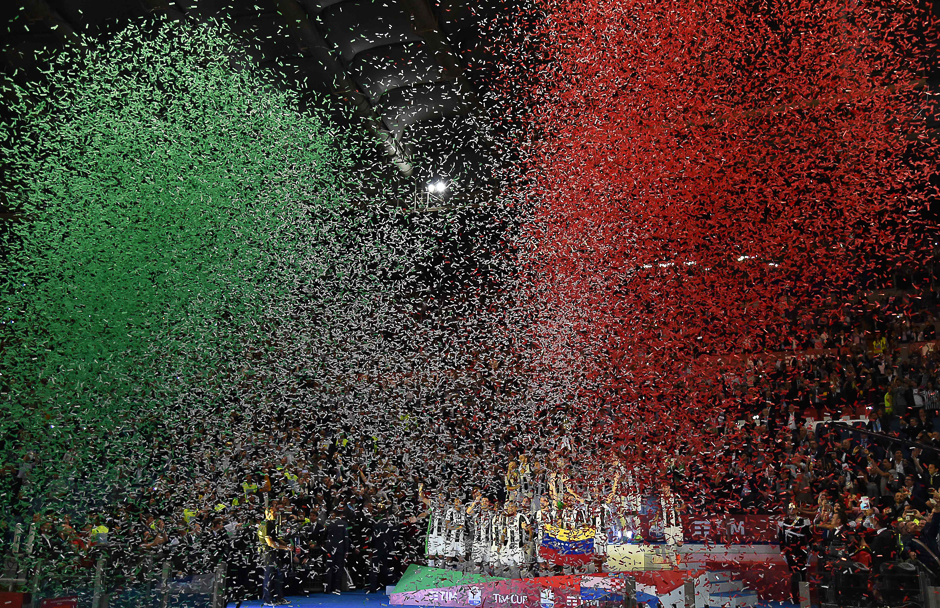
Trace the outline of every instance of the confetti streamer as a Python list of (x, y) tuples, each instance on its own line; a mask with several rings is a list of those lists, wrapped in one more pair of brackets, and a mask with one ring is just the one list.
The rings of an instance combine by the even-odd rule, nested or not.
[(931, 41), (936, 21), (911, 5), (902, 13), (883, 3), (803, 5), (799, 3), (684, 5), (632, 2), (537, 2), (529, 13), (530, 37), (515, 45), (516, 55), (530, 58), (521, 69), (506, 67), (502, 91), (524, 89), (528, 115), (516, 131), (529, 156), (514, 175), (526, 215), (520, 238), (519, 319), (528, 319), (530, 330), (518, 348), (531, 362), (543, 395), (580, 418), (575, 444), (594, 442), (604, 433), (638, 466), (662, 473), (676, 451), (720, 452), (728, 448), (701, 432), (723, 416), (736, 417), (742, 400), (722, 401), (714, 361), (742, 361), (753, 353), (784, 349), (795, 327), (787, 315), (821, 308), (836, 316), (861, 291), (882, 285), (894, 270), (931, 255), (937, 228), (925, 204), (934, 195), (936, 144), (928, 138), (926, 117), (937, 110), (922, 81), (936, 52)]
[[(246, 45), (222, 24), (138, 23), (47, 56), (41, 81), (3, 83), (13, 116), (0, 130), (11, 172), (5, 187), (18, 217), (1, 236), (8, 269), (0, 279), (2, 388), (0, 423), (8, 475), (0, 492), (18, 518), (85, 521), (85, 540), (105, 526), (147, 555), (167, 544), (175, 560), (206, 570), (222, 556), (248, 569), (252, 558), (243, 551), (266, 498), (303, 497), (302, 519), (319, 520), (349, 504), (390, 506), (407, 537), (418, 537), (418, 483), (428, 483), (439, 496), (502, 491), (506, 463), (523, 453), (560, 475), (578, 496), (606, 496), (615, 477), (632, 500), (681, 480), (681, 501), (700, 513), (755, 512), (766, 489), (755, 476), (774, 449), (750, 427), (735, 424), (755, 398), (740, 376), (767, 372), (761, 366), (825, 319), (852, 315), (855, 296), (886, 284), (891, 272), (935, 255), (936, 145), (927, 132), (937, 107), (924, 86), (935, 52), (936, 23), (918, 8), (879, 2), (680, 5), (642, 0), (558, 2), (547, 0), (510, 8), (479, 23), (498, 44), (454, 46), (483, 90), (471, 95), (458, 86), (443, 106), (464, 109), (482, 99), (484, 111), (453, 123), (397, 125), (422, 178), (444, 179), (462, 195), (480, 191), (487, 203), (415, 214), (390, 203), (413, 200), (414, 183), (376, 183), (390, 174), (351, 117), (251, 67), (284, 31)], [(66, 588), (75, 577), (73, 554), (60, 550), (56, 582)], [(472, 154), (447, 138), (448, 127), (475, 142)], [(369, 539), (353, 538), (357, 550), (360, 570)], [(462, 169), (477, 161), (484, 177)], [(135, 560), (119, 561), (132, 577)]]

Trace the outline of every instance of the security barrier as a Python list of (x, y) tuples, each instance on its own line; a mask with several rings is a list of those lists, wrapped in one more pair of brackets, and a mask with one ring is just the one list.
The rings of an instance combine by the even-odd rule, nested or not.
[(225, 598), (227, 566), (223, 561), (210, 573), (182, 575), (174, 572), (170, 560), (155, 561), (151, 555), (139, 563), (132, 574), (114, 567), (117, 557), (127, 548), (115, 543), (102, 543), (92, 551), (93, 567), (69, 573), (53, 570), (53, 566), (36, 557), (30, 539), (35, 537), (35, 524), (31, 526), (29, 534), (24, 536), (22, 526), (18, 524), (3, 561), (3, 571), (0, 577), (0, 590), (19, 597), (19, 604), (24, 608), (105, 608), (113, 607), (144, 608), (225, 608)]

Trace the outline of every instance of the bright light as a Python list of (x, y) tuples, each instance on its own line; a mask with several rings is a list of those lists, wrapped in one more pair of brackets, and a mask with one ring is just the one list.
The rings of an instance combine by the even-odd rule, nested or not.
[(432, 193), (436, 192), (441, 193), (447, 189), (447, 185), (444, 181), (438, 180), (427, 185), (427, 191)]

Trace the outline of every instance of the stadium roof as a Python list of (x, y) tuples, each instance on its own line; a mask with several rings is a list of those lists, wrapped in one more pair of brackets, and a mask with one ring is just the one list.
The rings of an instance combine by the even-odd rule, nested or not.
[(374, 162), (387, 180), (411, 182), (415, 192), (434, 180), (461, 178), (463, 198), (492, 184), (492, 141), (487, 135), (480, 101), (495, 45), (486, 32), (492, 19), (513, 4), (492, 0), (121, 0), (20, 0), (7, 4), (5, 22), (21, 10), (3, 45), (3, 68), (11, 73), (29, 74), (36, 66), (36, 51), (66, 43), (80, 33), (94, 34), (117, 28), (131, 20), (156, 15), (193, 20), (220, 18), (246, 40), (246, 50), (284, 86), (299, 86), (310, 100), (315, 94), (328, 94), (359, 115), (377, 139)]

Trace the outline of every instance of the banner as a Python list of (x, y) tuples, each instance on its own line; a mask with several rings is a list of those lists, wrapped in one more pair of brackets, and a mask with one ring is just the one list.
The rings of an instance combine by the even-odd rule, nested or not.
[(562, 565), (577, 565), (589, 562), (593, 557), (596, 528), (585, 526), (574, 529), (567, 529), (548, 524), (544, 528), (543, 537), (539, 552), (540, 556), (550, 563)]
[[(405, 585), (397, 585), (389, 597), (390, 606), (403, 606), (449, 608), (598, 608), (608, 602), (622, 604), (629, 596), (630, 583), (628, 577), (608, 574), (588, 575), (565, 575), (539, 578), (462, 581), (442, 570), (411, 565), (403, 578)], [(649, 605), (685, 605), (684, 582), (691, 580), (701, 587), (705, 579), (703, 571), (649, 572), (636, 577), (635, 587), (636, 599)], [(424, 587), (436, 580), (460, 583), (441, 587)]]
[(758, 543), (776, 543), (777, 523), (780, 517), (765, 515), (720, 515), (718, 516), (689, 516), (683, 517), (683, 539), (685, 543), (724, 544), (739, 544), (748, 545)]
[(78, 608), (78, 596), (67, 596), (69, 597), (52, 598), (42, 599), (39, 605), (39, 608)]

